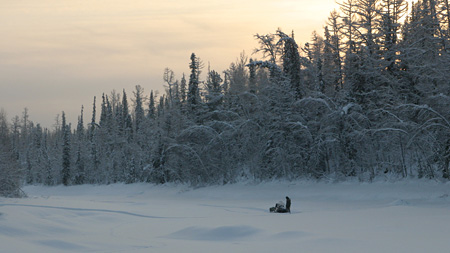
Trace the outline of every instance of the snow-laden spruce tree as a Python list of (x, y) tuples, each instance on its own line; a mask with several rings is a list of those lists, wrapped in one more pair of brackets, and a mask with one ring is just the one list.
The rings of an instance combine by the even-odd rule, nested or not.
[(304, 86), (302, 83), (301, 70), (301, 60), (299, 52), (297, 43), (294, 39), (294, 33), (291, 37), (284, 33), (280, 29), (277, 31), (277, 35), (279, 38), (279, 42), (277, 43), (282, 45), (282, 51), (281, 58), (283, 66), (283, 71), (289, 81), (291, 88), (295, 93), (296, 98), (300, 99), (305, 95)]
[(187, 97), (187, 101), (188, 107), (193, 113), (198, 108), (201, 102), (199, 83), (200, 83), (199, 78), (201, 71), (202, 64), (200, 60), (195, 54), (196, 53), (192, 53), (190, 59), (191, 61), (189, 67), (191, 71), (189, 79)]
[(84, 107), (82, 107), (80, 116), (78, 117), (78, 121), (76, 130), (75, 139), (74, 137), (76, 147), (76, 151), (74, 171), (74, 184), (84, 184), (86, 177), (85, 171), (86, 151), (85, 147), (86, 139), (86, 131), (85, 131), (83, 115), (84, 111)]
[(61, 127), (62, 135), (62, 169), (61, 173), (62, 179), (62, 183), (66, 186), (72, 183), (71, 176), (71, 143), (70, 139), (71, 135), (70, 124), (69, 126), (66, 122), (65, 112), (62, 112), (62, 129)]
[(20, 188), (21, 182), (21, 173), (18, 161), (13, 152), (11, 142), (10, 135), (10, 131), (8, 126), (8, 122), (6, 118), (6, 112), (2, 109), (0, 112), (0, 196), (7, 197), (20, 197), (24, 195)]

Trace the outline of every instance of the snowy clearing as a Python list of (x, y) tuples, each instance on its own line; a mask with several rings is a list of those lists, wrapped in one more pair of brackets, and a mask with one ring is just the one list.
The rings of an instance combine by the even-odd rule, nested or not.
[[(29, 198), (11, 199), (0, 198), (0, 252), (216, 252), (367, 252), (447, 252), (450, 248), (450, 185), (432, 182), (414, 181), (408, 182), (363, 184), (357, 183), (345, 183), (335, 184), (304, 182), (295, 183), (279, 182), (258, 184), (240, 184), (192, 189), (187, 186), (138, 184), (127, 185), (121, 184), (97, 186), (90, 185), (66, 187), (28, 186), (24, 189)], [(287, 195), (292, 199), (292, 214), (272, 214), (268, 209)]]

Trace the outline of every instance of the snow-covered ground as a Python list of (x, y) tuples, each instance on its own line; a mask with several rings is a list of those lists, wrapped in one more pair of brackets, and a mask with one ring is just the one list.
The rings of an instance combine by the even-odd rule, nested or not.
[[(127, 185), (121, 184), (97, 186), (90, 185), (66, 187), (29, 186), (24, 188), (29, 198), (19, 199), (0, 198), (0, 252), (215, 252), (381, 252), (450, 252), (450, 185), (432, 182), (414, 181), (408, 182), (363, 184), (357, 183), (342, 183), (336, 184), (305, 182), (290, 183), (280, 182), (257, 184), (240, 183), (240, 184), (192, 189), (186, 186), (138, 184)], [(292, 200), (292, 214), (269, 214), (268, 209), (280, 200), (284, 200), (287, 194)]]

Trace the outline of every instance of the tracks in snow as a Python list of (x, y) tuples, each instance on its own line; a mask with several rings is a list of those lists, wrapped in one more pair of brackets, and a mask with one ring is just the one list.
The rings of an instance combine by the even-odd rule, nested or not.
[[(25, 207), (38, 208), (52, 209), (65, 210), (72, 211), (89, 212), (93, 212), (108, 213), (125, 215), (139, 217), (143, 218), (158, 219), (177, 219), (188, 218), (186, 217), (173, 217), (153, 216), (140, 214), (124, 211), (113, 210), (107, 209), (102, 209), (80, 208), (67, 207), (53, 206), (40, 205), (22, 204), (0, 204), (0, 207), (9, 206)], [(191, 218), (193, 217), (188, 217)]]

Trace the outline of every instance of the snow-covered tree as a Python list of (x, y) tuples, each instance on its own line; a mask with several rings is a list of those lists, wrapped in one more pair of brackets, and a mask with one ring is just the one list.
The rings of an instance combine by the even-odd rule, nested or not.
[(21, 184), (21, 172), (18, 165), (17, 157), (15, 157), (12, 146), (6, 113), (2, 108), (0, 111), (0, 196), (7, 197), (20, 197), (24, 195), (20, 188)]
[(86, 159), (84, 145), (86, 140), (85, 137), (85, 133), (83, 115), (84, 108), (82, 106), (81, 111), (81, 113), (78, 119), (77, 129), (76, 130), (76, 145), (77, 145), (75, 166), (76, 172), (75, 170), (74, 183), (77, 184), (84, 184), (86, 176), (85, 167), (85, 161)]
[(294, 39), (294, 35), (290, 36), (284, 33), (279, 29), (277, 33), (279, 40), (278, 44), (281, 44), (283, 48), (281, 58), (283, 66), (283, 71), (286, 76), (289, 80), (291, 88), (295, 92), (295, 96), (300, 99), (305, 95), (304, 86), (303, 88), (301, 73), (301, 60), (297, 44)]
[(134, 97), (134, 131), (138, 136), (141, 131), (141, 126), (145, 119), (144, 104), (145, 97), (144, 96), (144, 90), (142, 86), (138, 85), (135, 86)]
[(191, 61), (189, 65), (191, 72), (189, 79), (188, 87), (187, 100), (188, 107), (189, 107), (191, 111), (196, 110), (201, 101), (199, 86), (200, 80), (199, 81), (199, 77), (201, 70), (202, 64), (200, 60), (195, 54), (196, 53), (192, 53), (190, 59)]
[(223, 81), (219, 73), (213, 70), (209, 70), (208, 73), (207, 79), (205, 83), (205, 92), (206, 92), (205, 96), (206, 102), (211, 109), (214, 109), (221, 104), (223, 95), (222, 92), (222, 83)]
[(323, 61), (323, 68), (324, 92), (328, 95), (334, 94), (342, 89), (343, 85), (343, 74), (342, 70), (344, 49), (343, 38), (341, 30), (341, 26), (342, 26), (339, 22), (339, 13), (335, 10), (330, 13), (327, 24), (324, 29), (324, 38)]
[(67, 125), (66, 120), (65, 114), (66, 113), (62, 112), (62, 124), (61, 128), (62, 134), (62, 169), (61, 173), (62, 177), (61, 179), (63, 184), (66, 186), (72, 183), (71, 180), (71, 150), (70, 133), (71, 135), (70, 125)]

